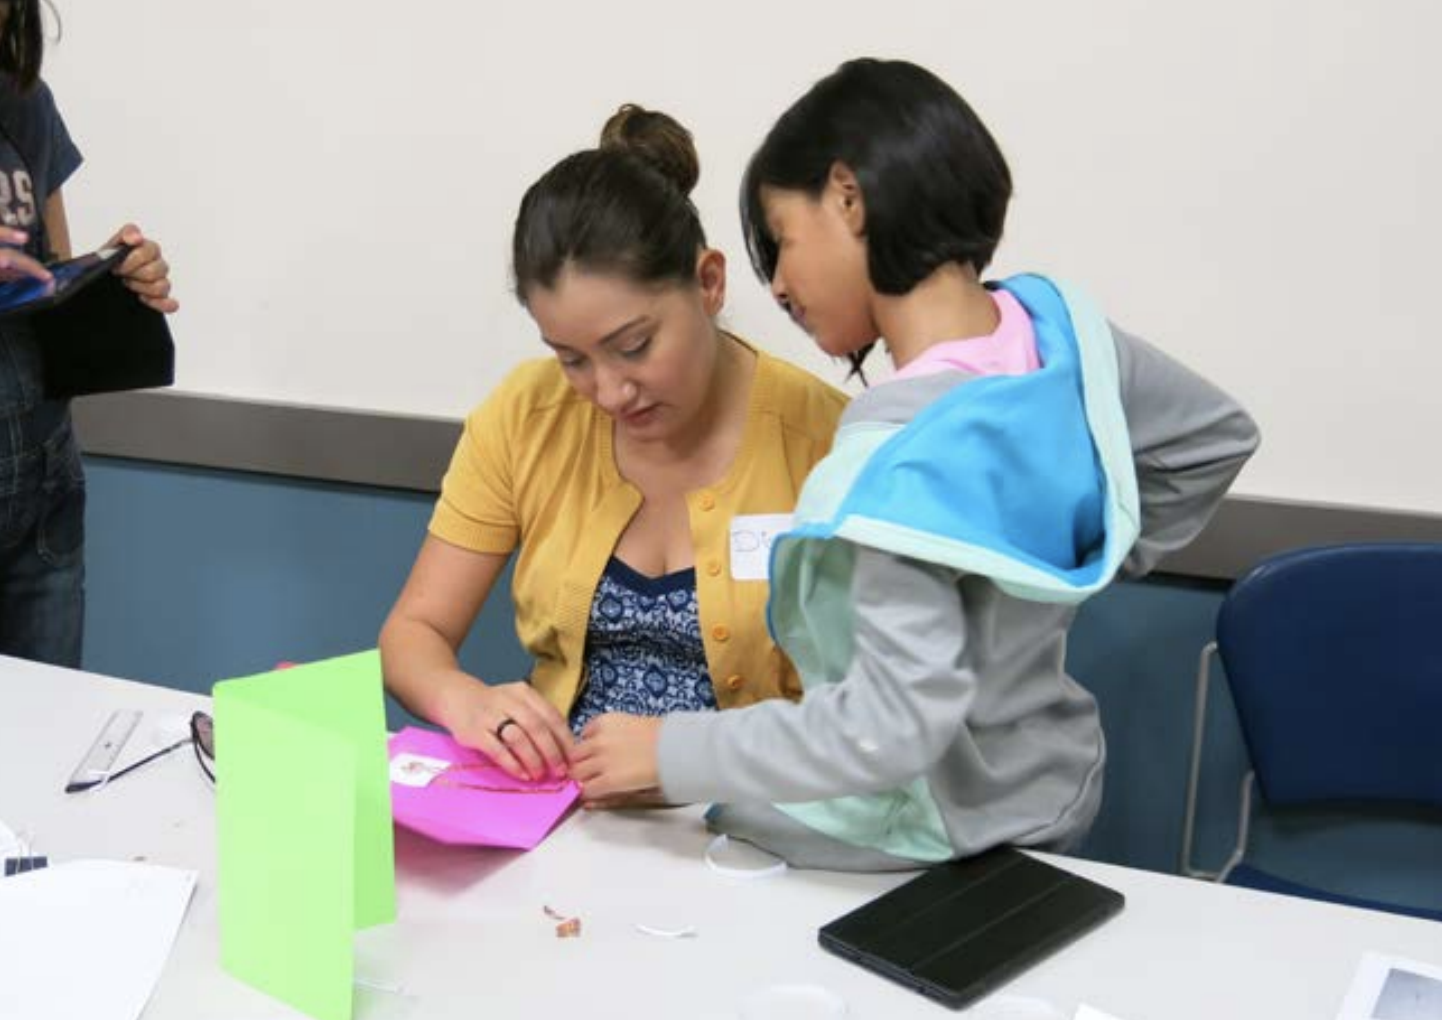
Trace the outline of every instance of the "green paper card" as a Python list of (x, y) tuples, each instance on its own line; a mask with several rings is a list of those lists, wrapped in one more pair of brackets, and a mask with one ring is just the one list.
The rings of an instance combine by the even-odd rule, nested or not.
[(372, 651), (215, 684), (213, 693), (216, 740), (216, 798), (222, 964), (229, 973), (319, 1020), (349, 1020), (352, 1014), (353, 932), (395, 919), (394, 858), (380, 655)]

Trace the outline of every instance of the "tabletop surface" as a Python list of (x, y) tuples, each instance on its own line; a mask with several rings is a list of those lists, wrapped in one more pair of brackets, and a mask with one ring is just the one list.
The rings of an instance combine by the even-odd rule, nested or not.
[[(356, 935), (356, 977), (379, 990), (358, 992), (357, 1020), (475, 1020), (482, 1017), (738, 1017), (781, 985), (814, 985), (845, 1003), (847, 1017), (940, 1018), (951, 1011), (819, 949), (816, 928), (909, 877), (789, 871), (770, 878), (742, 878), (719, 873), (706, 865), (707, 834), (697, 807), (645, 812), (574, 812), (533, 852), (448, 847), (396, 829), (397, 921)], [(1306, 1020), (1335, 1017), (1363, 953), (1370, 950), (1442, 965), (1442, 925), (1069, 858), (1046, 858), (1126, 894), (1123, 913), (960, 1016), (1070, 1018), (1083, 1002), (1126, 1020), (1211, 1020), (1247, 1017)], [(182, 732), (190, 712), (208, 700), (192, 694), (0, 658), (0, 818), (57, 863), (80, 858), (136, 859), (199, 871), (197, 891), (145, 1020), (269, 1020), (301, 1015), (221, 971), (215, 892), (214, 793), (186, 748), (96, 791), (66, 796), (63, 785), (112, 710), (137, 708), (145, 713), (121, 761)], [(580, 937), (559, 939), (545, 907), (582, 920)], [(638, 925), (666, 931), (694, 928), (695, 937), (667, 938), (641, 932)], [(726, 859), (739, 868), (763, 863), (734, 846)], [(817, 1010), (789, 1009), (786, 1016), (831, 1015)]]

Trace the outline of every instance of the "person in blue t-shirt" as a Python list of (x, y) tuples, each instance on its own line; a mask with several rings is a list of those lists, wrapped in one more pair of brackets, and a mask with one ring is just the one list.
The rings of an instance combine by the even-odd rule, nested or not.
[[(79, 666), (84, 612), (83, 554), (85, 489), (79, 452), (72, 431), (68, 401), (47, 398), (36, 342), (22, 318), (0, 321), (0, 653), (73, 667)], [(71, 257), (71, 243), (61, 188), (82, 162), (47, 85), (40, 78), (44, 41), (39, 0), (0, 0), (0, 281), (24, 278), (49, 279), (46, 261)], [(133, 225), (126, 225), (107, 242), (129, 244), (133, 249), (115, 271), (142, 302), (164, 313), (176, 311), (166, 262), (159, 246)]]

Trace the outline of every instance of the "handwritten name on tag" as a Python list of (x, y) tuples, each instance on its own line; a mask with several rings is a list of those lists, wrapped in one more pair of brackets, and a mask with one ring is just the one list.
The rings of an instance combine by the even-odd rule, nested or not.
[(730, 530), (730, 551), (731, 577), (736, 580), (767, 580), (772, 542), (776, 537), (792, 528), (794, 521), (793, 514), (759, 514), (755, 515), (739, 515), (732, 519)]

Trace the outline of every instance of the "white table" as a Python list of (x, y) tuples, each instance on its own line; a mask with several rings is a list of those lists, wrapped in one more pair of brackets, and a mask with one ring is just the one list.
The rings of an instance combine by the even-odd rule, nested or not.
[[(624, 814), (576, 812), (532, 853), (447, 848), (397, 830), (398, 921), (356, 936), (357, 977), (403, 989), (411, 1003), (383, 995), (369, 1012), (422, 1020), (457, 1018), (734, 1017), (745, 996), (772, 985), (802, 982), (822, 985), (846, 1000), (849, 1018), (940, 1018), (949, 1011), (820, 950), (815, 929), (905, 878), (792, 871), (776, 878), (745, 880), (721, 876), (704, 865), (705, 832), (696, 809)], [(1362, 953), (1370, 949), (1442, 965), (1442, 925), (1065, 858), (1057, 862), (1125, 893), (1128, 903), (1121, 916), (1013, 982), (1002, 994), (1046, 1000), (1067, 1019), (1083, 1001), (1127, 1020), (1329, 1019), (1335, 1016)], [(300, 1015), (224, 973), (218, 963), (213, 795), (185, 748), (99, 791), (65, 796), (64, 782), (112, 709), (137, 708), (147, 713), (121, 760), (128, 761), (155, 738), (158, 721), (178, 725), (207, 699), (181, 692), (0, 658), (0, 821), (32, 831), (36, 848), (56, 862), (89, 857), (143, 860), (199, 870), (197, 893), (145, 1020), (269, 1020)], [(558, 940), (544, 904), (583, 918), (581, 938)], [(638, 933), (635, 924), (696, 927), (699, 937), (672, 941)], [(999, 1002), (987, 999), (963, 1016), (1001, 1016)]]

